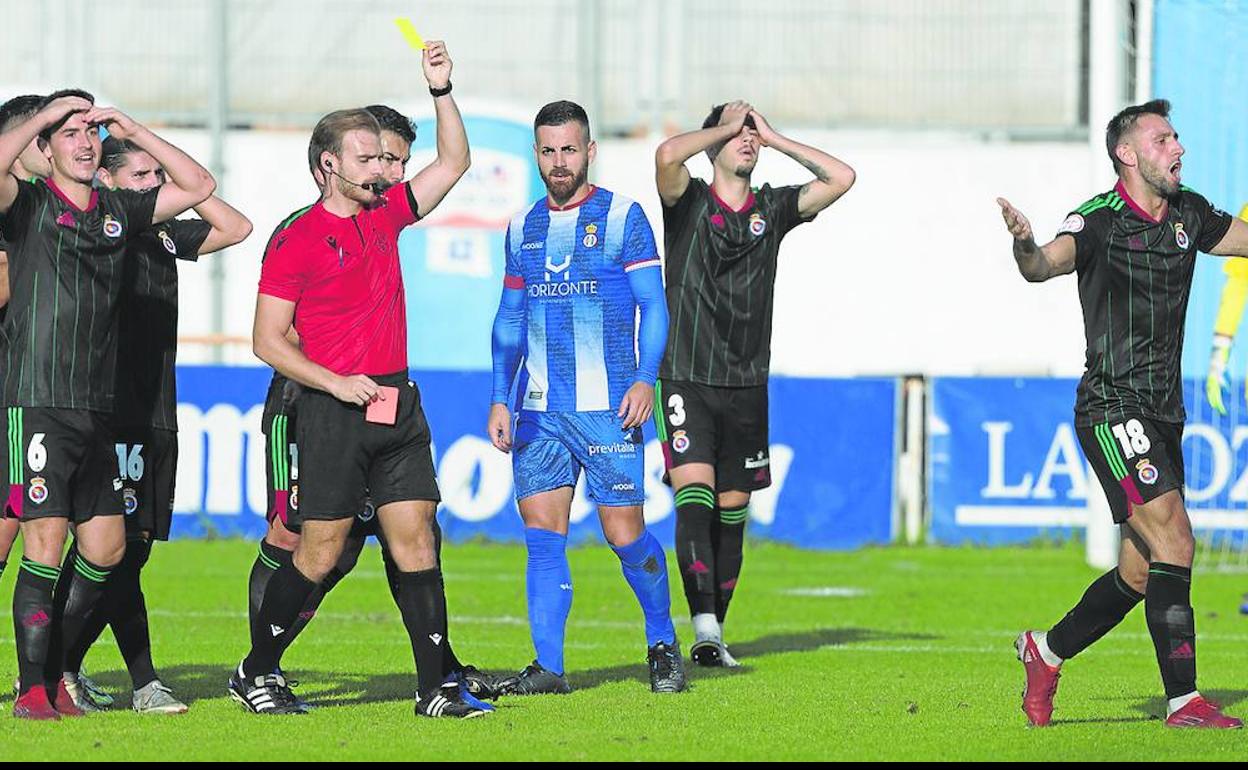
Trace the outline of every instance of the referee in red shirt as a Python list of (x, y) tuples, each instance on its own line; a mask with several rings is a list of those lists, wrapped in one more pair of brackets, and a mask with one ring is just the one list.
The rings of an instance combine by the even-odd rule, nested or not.
[[(418, 670), (417, 715), (469, 717), (484, 713), (462, 701), (457, 683), (442, 681), (442, 645), (447, 637), (446, 603), (435, 553), (432, 525), (439, 496), (432, 457), (430, 433), (415, 385), (408, 380), (405, 300), (397, 247), (399, 233), (434, 209), (469, 167), (469, 150), (463, 122), (450, 92), (451, 61), (443, 43), (434, 40), (423, 53), (423, 69), (434, 100), (437, 123), (437, 158), (406, 183), (385, 189), (379, 124), (365, 109), (337, 111), (322, 118), (312, 133), (308, 161), (323, 175), (322, 200), (271, 242), (262, 269), (253, 334), (255, 354), (283, 375), (306, 386), (297, 404), (302, 538), (291, 562), (272, 575), (251, 630), (251, 650), (229, 682), (232, 695), (255, 713), (299, 713), (304, 710), (279, 673), (281, 640), (312, 592), (337, 562), (354, 521), (369, 492), (398, 570), (398, 604), (410, 638)], [(286, 337), (293, 324), (302, 346)]]

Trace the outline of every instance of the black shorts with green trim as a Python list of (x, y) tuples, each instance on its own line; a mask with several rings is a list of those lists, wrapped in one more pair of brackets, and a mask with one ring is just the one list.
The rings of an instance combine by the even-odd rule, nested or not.
[(76, 525), (97, 516), (119, 516), (123, 514), (122, 480), (118, 475), (118, 462), (111, 438), (111, 429), (104, 415), (90, 410), (12, 406), (5, 409), (5, 428), (8, 478), (6, 510), (18, 519), (65, 518)]
[(716, 491), (752, 492), (771, 486), (769, 447), (769, 403), (767, 386), (723, 387), (660, 378), (656, 385), (653, 417), (663, 452), (665, 464), (664, 482), (670, 484), (671, 469), (687, 464), (700, 463), (713, 465)]
[(1146, 504), (1172, 490), (1184, 490), (1185, 473), (1181, 442), (1183, 427), (1182, 423), (1170, 423), (1137, 416), (1129, 416), (1112, 421), (1075, 427), (1080, 443), (1107, 496), (1114, 522), (1120, 524), (1130, 519), (1134, 506)]

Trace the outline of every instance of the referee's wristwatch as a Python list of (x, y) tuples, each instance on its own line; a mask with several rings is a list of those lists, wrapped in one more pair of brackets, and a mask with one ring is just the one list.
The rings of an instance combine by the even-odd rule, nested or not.
[(437, 98), (451, 93), (453, 87), (451, 82), (449, 80), (447, 84), (444, 88), (435, 88), (431, 86), (429, 89), (431, 96)]

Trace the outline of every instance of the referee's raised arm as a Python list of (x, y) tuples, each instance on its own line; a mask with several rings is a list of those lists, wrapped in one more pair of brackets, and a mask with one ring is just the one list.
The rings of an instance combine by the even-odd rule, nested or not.
[(418, 214), (422, 219), (435, 208), (469, 168), (471, 159), (467, 135), (462, 118), (453, 97), (451, 80), (452, 62), (443, 41), (430, 41), (423, 52), (422, 66), (435, 107), (437, 157), (427, 166), (415, 174), (408, 184), (413, 197), (418, 205)]

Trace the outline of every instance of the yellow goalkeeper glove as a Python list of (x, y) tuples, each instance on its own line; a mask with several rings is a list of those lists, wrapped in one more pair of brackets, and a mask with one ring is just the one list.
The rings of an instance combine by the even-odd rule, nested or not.
[[(1205, 386), (1207, 399), (1212, 408), (1221, 415), (1227, 415), (1223, 400), (1223, 389), (1229, 386), (1226, 374), (1232, 343), (1232, 337), (1220, 334), (1215, 334)], [(1248, 390), (1245, 397), (1248, 398)]]

